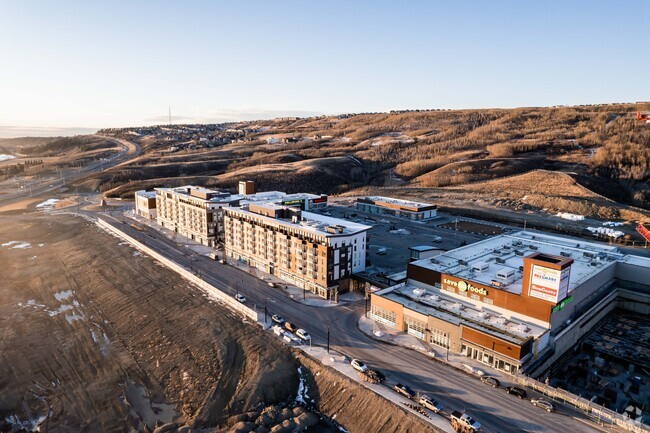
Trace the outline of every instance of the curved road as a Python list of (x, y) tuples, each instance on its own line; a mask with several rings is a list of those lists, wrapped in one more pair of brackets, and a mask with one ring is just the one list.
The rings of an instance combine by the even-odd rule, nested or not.
[(78, 169), (68, 169), (62, 170), (62, 177), (58, 177), (47, 179), (42, 179), (40, 182), (35, 180), (25, 183), (23, 190), (18, 193), (13, 193), (0, 195), (0, 205), (7, 205), (24, 199), (28, 196), (35, 196), (61, 188), (68, 182), (79, 179), (93, 173), (102, 171), (115, 166), (123, 164), (140, 155), (142, 151), (140, 145), (123, 139), (105, 136), (97, 136), (120, 145), (122, 149), (119, 153), (109, 159), (90, 163)]

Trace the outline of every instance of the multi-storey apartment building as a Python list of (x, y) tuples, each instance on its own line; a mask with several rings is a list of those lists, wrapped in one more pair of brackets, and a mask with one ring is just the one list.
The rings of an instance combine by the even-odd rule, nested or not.
[(145, 218), (153, 220), (157, 218), (156, 201), (156, 195), (155, 191), (140, 190), (135, 193), (135, 212), (136, 214)]
[(223, 207), (237, 206), (241, 197), (196, 186), (185, 186), (174, 188), (156, 188), (157, 222), (162, 226), (179, 233), (193, 240), (208, 246), (215, 246), (222, 236), (223, 232)]
[(371, 227), (303, 211), (297, 208), (269, 202), (252, 202), (239, 208), (224, 208), (225, 247), (227, 255), (269, 273), (274, 274), (324, 298), (337, 300), (338, 294), (349, 290), (352, 273), (365, 270), (367, 241), (366, 233)]

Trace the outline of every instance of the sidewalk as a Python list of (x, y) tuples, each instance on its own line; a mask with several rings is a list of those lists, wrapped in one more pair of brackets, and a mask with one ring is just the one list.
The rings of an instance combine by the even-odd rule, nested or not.
[(363, 333), (376, 340), (391, 344), (408, 348), (418, 351), (432, 358), (477, 377), (484, 376), (489, 376), (494, 377), (501, 381), (504, 385), (508, 382), (513, 382), (512, 378), (506, 373), (495, 369), (478, 361), (459, 354), (450, 352), (443, 348), (429, 344), (425, 341), (410, 335), (406, 333), (397, 331), (362, 315), (358, 322), (358, 327)]

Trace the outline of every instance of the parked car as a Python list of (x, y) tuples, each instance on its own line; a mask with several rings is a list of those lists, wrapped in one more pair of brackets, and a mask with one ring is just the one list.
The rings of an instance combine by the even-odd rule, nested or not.
[(296, 325), (290, 322), (286, 321), (284, 323), (285, 330), (286, 329), (291, 332), (296, 332), (298, 329)]
[(275, 288), (276, 286), (274, 282), (269, 282), (267, 283), (269, 287)]
[(553, 404), (549, 401), (541, 398), (533, 398), (532, 400), (531, 398), (531, 403), (536, 406), (544, 409), (549, 412), (551, 412), (555, 410), (555, 408)]
[(384, 247), (382, 247), (378, 249), (376, 254), (381, 255), (386, 255), (387, 253), (387, 249)]
[(216, 253), (209, 253), (209, 258), (216, 261), (218, 258)]
[(246, 303), (247, 300), (245, 296), (239, 293), (235, 295), (235, 299), (238, 301), (242, 303)]
[(296, 331), (296, 335), (300, 338), (305, 341), (309, 341), (311, 340), (311, 336), (308, 333), (308, 332), (303, 329), (299, 329)]
[(400, 384), (402, 383), (397, 383), (393, 388), (396, 392), (410, 399), (412, 399), (416, 394), (412, 389), (405, 385)]
[(220, 259), (218, 260), (220, 264), (226, 264), (226, 260), (224, 259)]
[(498, 388), (500, 385), (500, 381), (497, 379), (493, 377), (489, 376), (482, 376), (481, 379), (482, 382), (489, 385), (495, 387), (493, 388)]
[(380, 370), (374, 369), (368, 369), (367, 374), (372, 377), (376, 378), (377, 381), (381, 382), (385, 380), (386, 378), (385, 374), (383, 374)]
[(283, 317), (277, 314), (273, 314), (271, 318), (274, 323), (280, 324), (280, 325), (284, 323), (286, 321), (282, 318)]
[(527, 395), (526, 391), (520, 388), (510, 386), (506, 388), (506, 392), (509, 394), (515, 395), (521, 399), (523, 399), (527, 397)]
[(353, 359), (351, 362), (351, 366), (356, 370), (361, 372), (365, 372), (368, 370), (368, 366), (363, 363), (363, 362), (357, 359)]
[(442, 408), (442, 406), (435, 400), (427, 395), (422, 395), (419, 400), (419, 404), (435, 413), (438, 413)]
[(454, 426), (454, 422), (459, 425), (466, 427), (474, 431), (479, 431), (481, 427), (481, 424), (470, 416), (466, 414), (462, 413), (458, 411), (452, 411), (451, 416), (452, 422), (452, 426)]

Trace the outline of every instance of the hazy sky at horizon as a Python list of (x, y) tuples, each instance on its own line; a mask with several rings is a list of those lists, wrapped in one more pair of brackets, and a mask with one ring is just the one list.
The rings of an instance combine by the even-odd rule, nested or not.
[(156, 2), (9, 1), (0, 0), (0, 128), (46, 127), (51, 128), (129, 126), (166, 122), (169, 105), (175, 122), (213, 122), (294, 115), (327, 114), (413, 108), (480, 108), (637, 101), (650, 99), (648, 33), (650, 26), (649, 2), (559, 1), (462, 1), (419, 2), (351, 1), (312, 2), (308, 1)]

